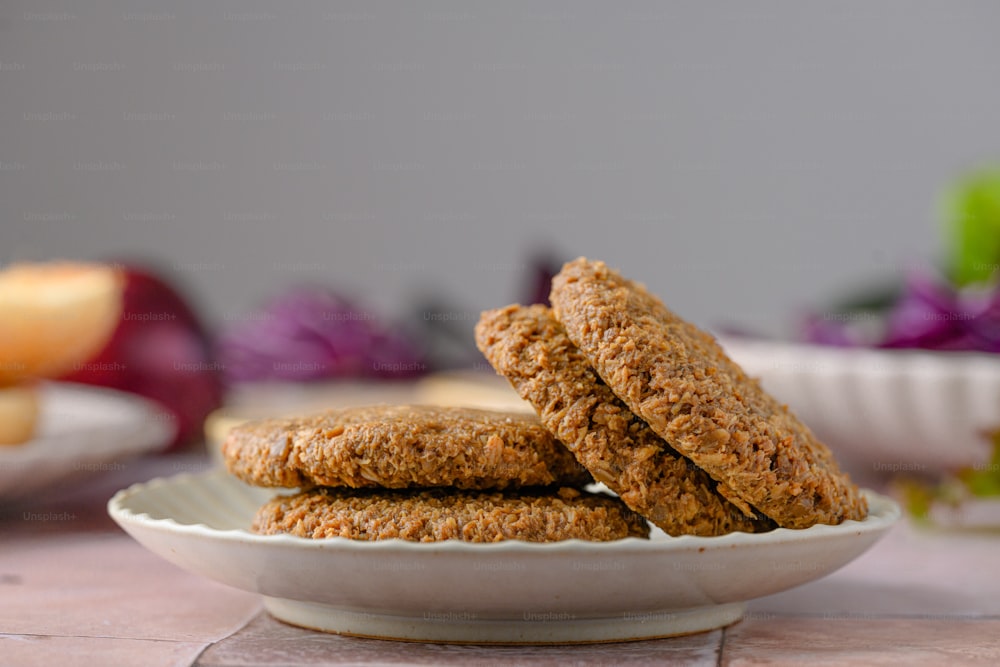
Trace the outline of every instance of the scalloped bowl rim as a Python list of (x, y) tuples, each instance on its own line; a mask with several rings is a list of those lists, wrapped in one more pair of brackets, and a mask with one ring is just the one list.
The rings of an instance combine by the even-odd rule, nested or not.
[[(732, 349), (763, 351), (791, 356), (807, 352), (811, 355), (818, 355), (839, 361), (869, 361), (876, 358), (880, 363), (867, 369), (875, 372), (896, 371), (911, 371), (933, 367), (937, 370), (946, 367), (1000, 374), (1000, 354), (969, 350), (931, 350), (919, 348), (884, 348), (839, 346), (805, 342), (720, 336), (716, 339), (728, 355)], [(850, 366), (836, 366), (842, 370)]]
[(577, 539), (543, 543), (512, 540), (488, 543), (472, 543), (455, 540), (427, 543), (410, 541), (398, 538), (375, 541), (354, 540), (340, 537), (314, 539), (288, 535), (259, 535), (243, 529), (218, 529), (203, 523), (182, 523), (172, 518), (154, 518), (147, 512), (135, 512), (127, 506), (129, 500), (143, 491), (172, 484), (196, 482), (211, 477), (220, 477), (231, 483), (241, 484), (220, 469), (198, 473), (184, 473), (137, 483), (119, 491), (107, 502), (108, 514), (121, 526), (134, 523), (153, 527), (160, 530), (235, 542), (247, 542), (271, 545), (283, 544), (307, 549), (404, 550), (416, 553), (445, 550), (471, 553), (516, 551), (528, 553), (547, 553), (585, 549), (590, 550), (613, 551), (628, 547), (628, 551), (656, 551), (678, 549), (690, 546), (709, 547), (747, 546), (820, 539), (826, 536), (834, 537), (850, 532), (860, 535), (885, 531), (901, 517), (901, 509), (894, 500), (868, 489), (861, 490), (869, 502), (869, 514), (863, 521), (847, 520), (838, 525), (817, 524), (805, 529), (778, 528), (765, 533), (755, 534), (736, 532), (710, 537), (690, 535), (672, 536), (661, 534), (649, 539), (631, 537), (607, 542), (596, 542)]

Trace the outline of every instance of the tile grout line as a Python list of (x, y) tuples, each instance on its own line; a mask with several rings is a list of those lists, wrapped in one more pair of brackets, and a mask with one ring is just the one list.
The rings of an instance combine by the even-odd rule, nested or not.
[(722, 663), (728, 628), (728, 626), (721, 628), (720, 642), (719, 640), (717, 659), (716, 662), (716, 667), (722, 667)]
[(229, 639), (246, 629), (251, 623), (259, 617), (262, 611), (258, 609), (258, 612), (250, 617), (243, 625), (237, 628), (227, 635), (218, 639), (206, 643), (201, 649), (189, 667), (199, 667), (202, 658), (207, 650), (219, 643)]
[(72, 634), (62, 634), (27, 632), (14, 633), (6, 632), (0, 632), (0, 638), (6, 637), (10, 638), (21, 637), (53, 638), (66, 639), (97, 639), (112, 640), (156, 642), (180, 644), (196, 644), (201, 643), (197, 640), (192, 640), (165, 638), (135, 637), (104, 635)]
[[(222, 640), (218, 640), (216, 641), (208, 642), (203, 646), (188, 667), (198, 667), (200, 662), (206, 651), (217, 643), (217, 642)], [(222, 639), (227, 639), (227, 637)]]
[[(848, 612), (841, 614), (834, 614), (814, 612), (805, 613), (771, 612), (756, 612), (760, 614), (769, 614), (771, 619), (844, 620), (882, 621), (889, 620), (924, 620), (947, 621), (993, 621), (1000, 620), (1000, 614), (925, 614), (885, 613)], [(749, 619), (753, 620), (752, 614)]]

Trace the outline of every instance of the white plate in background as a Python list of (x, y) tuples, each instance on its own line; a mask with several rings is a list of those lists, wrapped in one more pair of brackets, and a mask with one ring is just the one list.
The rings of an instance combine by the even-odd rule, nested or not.
[(161, 449), (173, 439), (176, 427), (171, 416), (152, 402), (133, 394), (80, 384), (49, 382), (40, 385), (40, 413), (35, 438), (25, 443), (0, 447), (0, 501), (21, 498), (82, 476), (115, 469), (128, 459), (143, 453)]

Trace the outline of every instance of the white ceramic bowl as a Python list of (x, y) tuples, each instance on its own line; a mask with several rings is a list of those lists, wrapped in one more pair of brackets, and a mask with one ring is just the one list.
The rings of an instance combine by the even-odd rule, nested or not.
[(932, 474), (987, 462), (991, 450), (986, 433), (1000, 428), (1000, 354), (853, 349), (723, 338), (719, 341), (735, 361), (749, 374), (760, 378), (763, 387), (789, 406), (847, 465), (864, 474), (899, 473)]
[(759, 535), (737, 533), (718, 537), (670, 537), (658, 531), (648, 540), (632, 538), (602, 544), (577, 540), (544, 544), (513, 541), (485, 544), (458, 542), (416, 543), (399, 540), (368, 542), (338, 538), (314, 540), (285, 535), (261, 536), (246, 531), (256, 510), (274, 491), (249, 487), (220, 471), (154, 480), (119, 492), (109, 501), (109, 513), (131, 536), (155, 553), (185, 569), (241, 589), (262, 593), (266, 608), (278, 618), (294, 624), (338, 633), (411, 640), (486, 643), (578, 643), (671, 636), (722, 627), (740, 619), (747, 600), (793, 587), (829, 574), (867, 550), (899, 517), (899, 508), (891, 500), (867, 491), (872, 513), (865, 521), (797, 530), (780, 529)]

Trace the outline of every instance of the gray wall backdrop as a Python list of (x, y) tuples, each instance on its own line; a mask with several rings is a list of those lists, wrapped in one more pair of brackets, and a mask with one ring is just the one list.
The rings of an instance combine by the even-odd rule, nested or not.
[(1000, 2), (477, 2), (99, 3), (6, 1), (0, 8), (0, 260), (147, 256), (174, 270), (215, 322), (222, 322), (293, 282), (319, 281), (342, 287), (384, 313), (398, 313), (423, 292), (443, 293), (470, 313), (514, 300), (522, 284), (521, 268), (534, 251), (548, 249), (564, 259), (583, 254), (604, 259), (650, 285), (680, 312), (703, 324), (734, 322), (767, 331), (787, 330), (796, 310), (941, 255), (934, 200), (941, 187), (962, 170), (1000, 155)]

